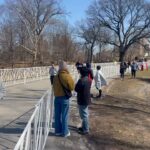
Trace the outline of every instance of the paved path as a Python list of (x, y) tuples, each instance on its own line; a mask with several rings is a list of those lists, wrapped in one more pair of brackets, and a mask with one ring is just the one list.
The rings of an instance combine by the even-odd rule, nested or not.
[[(52, 130), (49, 134), (45, 148), (45, 150), (95, 150), (94, 146), (93, 148), (93, 143), (90, 143), (88, 139), (88, 137), (91, 135), (82, 135), (78, 134), (78, 127), (81, 126), (81, 122), (78, 111), (77, 102), (76, 97), (72, 97), (72, 99), (70, 103), (70, 112), (69, 127), (71, 134), (71, 136), (66, 138), (58, 137), (54, 135), (53, 131)], [(92, 90), (91, 88), (92, 93), (97, 94), (94, 92), (97, 92), (95, 88), (94, 84), (93, 82)], [(109, 82), (113, 79), (109, 78), (106, 80)]]
[(47, 79), (48, 80), (43, 80), (29, 83), (25, 84), (16, 85), (16, 86), (7, 87), (6, 91), (6, 95), (3, 100), (0, 100), (0, 150), (12, 150), (14, 147), (19, 138), (19, 137), (26, 125), (26, 124), (32, 113), (35, 105), (43, 95), (45, 92), (49, 87), (49, 80)]
[(69, 126), (71, 134), (71, 136), (66, 138), (54, 136), (53, 131), (49, 133), (49, 134), (45, 148), (45, 150), (95, 150), (92, 148), (92, 144), (89, 143), (86, 137), (89, 135), (82, 135), (78, 134), (77, 129), (77, 127), (79, 127), (81, 122), (80, 121), (79, 117), (78, 110), (76, 103), (76, 99), (74, 96), (71, 102), (70, 113)]

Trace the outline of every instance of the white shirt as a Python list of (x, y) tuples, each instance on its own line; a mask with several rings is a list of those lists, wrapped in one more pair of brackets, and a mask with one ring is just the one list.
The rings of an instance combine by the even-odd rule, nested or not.
[(97, 70), (95, 77), (94, 76), (95, 84), (96, 88), (100, 89), (103, 87), (101, 86), (107, 85), (107, 82), (105, 78), (104, 77), (104, 76), (100, 70)]

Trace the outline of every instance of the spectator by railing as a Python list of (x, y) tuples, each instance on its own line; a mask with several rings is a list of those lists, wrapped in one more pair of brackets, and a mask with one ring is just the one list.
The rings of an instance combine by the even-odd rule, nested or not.
[[(32, 150), (43, 150), (45, 145), (46, 141), (49, 131), (52, 127), (53, 115), (53, 93), (51, 89), (49, 92), (48, 90), (40, 100), (37, 105), (29, 121), (21, 136), (14, 149), (15, 150), (27, 150), (25, 149)], [(94, 71), (95, 71), (96, 65), (100, 65), (102, 66), (102, 70), (104, 74), (107, 78), (111, 78), (119, 75), (119, 66), (118, 64), (110, 63), (106, 63), (104, 64), (95, 64), (94, 63), (95, 67), (93, 66)], [(75, 67), (71, 65), (67, 67), (69, 68), (69, 70), (73, 76), (75, 81), (76, 81), (79, 76), (79, 75)], [(47, 73), (44, 73), (45, 78), (47, 76), (48, 78), (48, 71), (49, 67), (46, 67), (44, 72), (47, 71)], [(42, 78), (44, 77), (39, 77), (39, 79)]]

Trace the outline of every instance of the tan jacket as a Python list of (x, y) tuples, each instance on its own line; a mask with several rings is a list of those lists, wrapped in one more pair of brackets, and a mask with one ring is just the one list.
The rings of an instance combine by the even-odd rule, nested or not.
[[(73, 90), (75, 85), (74, 84), (73, 78), (71, 77), (70, 73), (66, 70), (63, 70), (59, 71), (59, 72), (54, 78), (54, 82), (53, 86), (54, 90), (54, 95), (57, 96), (65, 96), (65, 94), (59, 80), (60, 77), (61, 82), (66, 88), (71, 90), (72, 91)], [(58, 79), (58, 75), (59, 73), (59, 77)]]

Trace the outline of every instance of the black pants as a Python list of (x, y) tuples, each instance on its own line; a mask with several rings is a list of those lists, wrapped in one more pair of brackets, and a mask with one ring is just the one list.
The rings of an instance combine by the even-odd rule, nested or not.
[(100, 98), (102, 94), (102, 90), (97, 88), (97, 89), (99, 92), (98, 98), (99, 96)]
[(120, 69), (120, 76), (123, 80), (125, 71), (124, 69)]
[(51, 85), (53, 85), (54, 76), (50, 76)]
[(136, 70), (131, 70), (132, 77), (134, 77), (135, 79), (136, 75)]
[(119, 77), (124, 78), (124, 72), (119, 75), (121, 76)]

